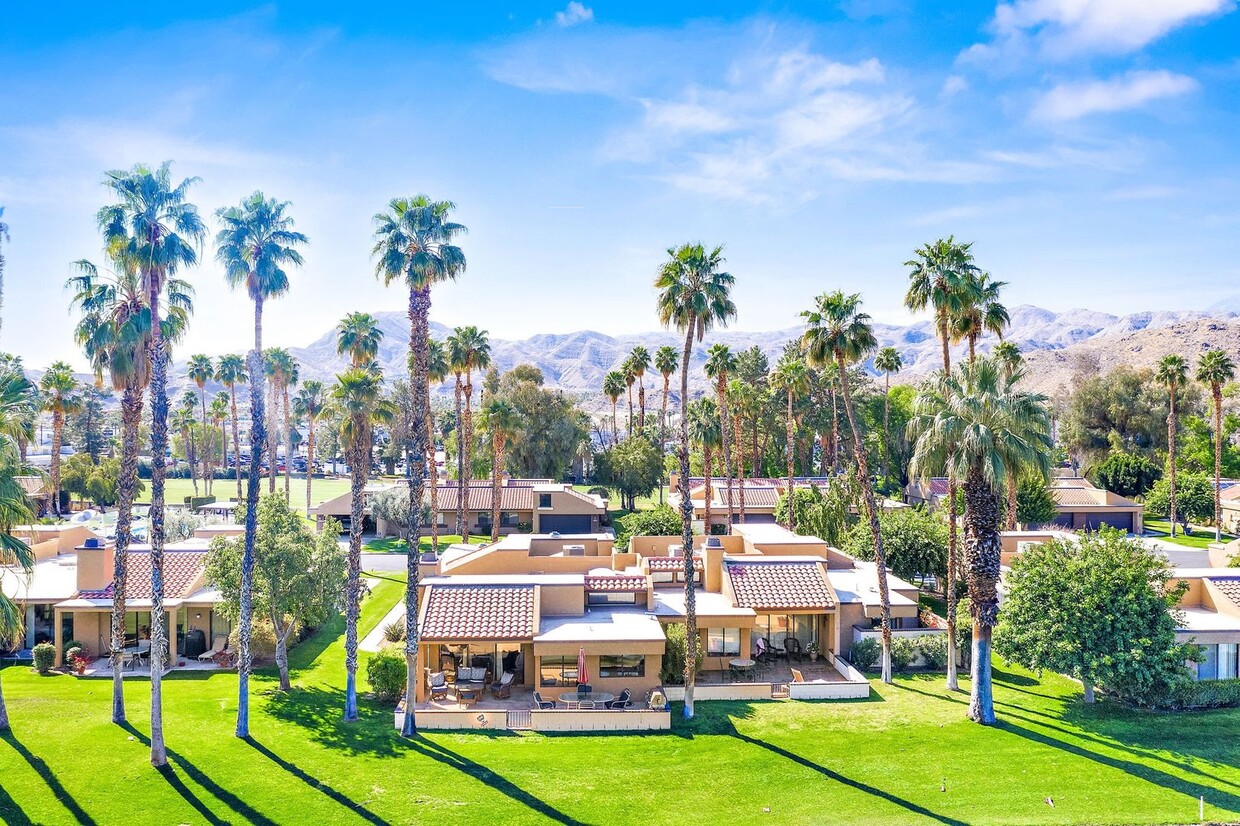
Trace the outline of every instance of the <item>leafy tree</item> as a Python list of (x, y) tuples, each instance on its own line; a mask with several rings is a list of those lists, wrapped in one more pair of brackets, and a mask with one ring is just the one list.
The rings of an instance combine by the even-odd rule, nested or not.
[(677, 536), (681, 531), (681, 519), (669, 505), (659, 505), (652, 509), (637, 511), (620, 518), (616, 546), (627, 548), (630, 538), (634, 536)]
[(75, 445), (88, 454), (93, 462), (97, 462), (108, 446), (102, 432), (108, 417), (104, 404), (111, 399), (111, 393), (93, 385), (84, 385), (78, 395), (79, 406), (77, 412), (66, 419), (65, 436), (68, 442)]
[[(80, 453), (67, 458), (64, 464), (62, 474), (62, 489), (84, 501), (88, 500), (104, 507), (116, 504), (119, 498), (119, 481), (121, 473), (121, 463), (119, 459), (103, 459), (97, 464), (92, 463), (88, 454)], [(145, 485), (138, 480), (135, 484), (135, 493), (144, 493)]]
[(1039, 477), (1031, 476), (1020, 480), (1017, 487), (1016, 510), (1016, 521), (1022, 525), (1044, 525), (1053, 522), (1058, 514), (1057, 503), (1045, 481)]
[(1183, 663), (1193, 657), (1193, 645), (1176, 642), (1176, 604), (1188, 586), (1184, 581), (1172, 588), (1173, 571), (1165, 560), (1138, 539), (1127, 539), (1121, 531), (1107, 529), (1083, 535), (1076, 540), (1057, 540), (1034, 546), (1015, 558), (1009, 580), (1009, 591), (996, 633), (996, 651), (1006, 659), (1036, 670), (1047, 669), (1075, 677), (1083, 682), (1085, 702), (1093, 702), (1095, 684), (1135, 702), (1150, 702), (1189, 677)]
[[(794, 520), (802, 534), (816, 536), (834, 547), (840, 547), (845, 544), (848, 530), (856, 521), (854, 514), (861, 510), (861, 490), (855, 470), (850, 470), (847, 474), (835, 477), (825, 488), (816, 485), (796, 489), (791, 501), (795, 510)], [(788, 497), (786, 493), (778, 497), (774, 511), (774, 518), (781, 523), (787, 520)]]
[(595, 460), (596, 474), (599, 480), (617, 489), (621, 493), (623, 507), (629, 510), (636, 510), (635, 497), (649, 495), (658, 487), (662, 479), (663, 468), (659, 452), (649, 440), (641, 436), (632, 436), (596, 455)]
[[(947, 547), (947, 525), (941, 518), (921, 508), (909, 508), (884, 513), (878, 516), (887, 563), (895, 575), (907, 580), (924, 575), (936, 574), (945, 568)], [(869, 561), (874, 559), (874, 547), (868, 524), (857, 523), (848, 531), (843, 547), (846, 552), (860, 559)]]
[[(304, 520), (281, 496), (268, 495), (260, 501), (255, 549), (254, 608), (270, 618), (276, 637), (275, 659), (279, 671), (280, 691), (290, 690), (287, 649), (289, 638), (298, 627), (313, 628), (323, 623), (338, 610), (345, 577), (345, 557), (336, 541), (341, 527), (332, 520), (317, 534), (311, 533)], [(207, 560), (207, 576), (223, 594), (223, 612), (234, 620), (240, 611), (240, 576), (245, 541), (218, 537), (212, 541)]]
[[(1204, 474), (1196, 473), (1181, 473), (1176, 481), (1176, 504), (1178, 516), (1187, 523), (1191, 521), (1206, 522), (1212, 518), (1214, 507), (1214, 488), (1212, 479)], [(1164, 516), (1170, 514), (1171, 502), (1170, 479), (1165, 477), (1158, 480), (1145, 498), (1146, 512), (1155, 515)]]
[(1144, 496), (1162, 476), (1161, 468), (1144, 455), (1112, 450), (1103, 461), (1093, 467), (1087, 474), (1091, 482), (1101, 488), (1126, 497)]
[(543, 387), (542, 373), (529, 365), (519, 365), (501, 377), (500, 396), (513, 406), (524, 426), (512, 434), (511, 446), (508, 452), (508, 467), (518, 478), (564, 478), (589, 434), (589, 417), (563, 392)]

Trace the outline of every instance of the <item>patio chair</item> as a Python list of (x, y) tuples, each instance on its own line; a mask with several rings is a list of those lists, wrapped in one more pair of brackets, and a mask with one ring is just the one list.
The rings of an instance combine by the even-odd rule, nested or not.
[(504, 672), (500, 681), (491, 684), (490, 689), (493, 696), (498, 699), (507, 699), (511, 697), (511, 687), (516, 674), (509, 672)]
[(803, 662), (803, 651), (799, 639), (790, 636), (785, 638), (784, 643), (784, 647), (789, 663), (794, 657), (799, 662)]
[(806, 682), (801, 671), (795, 668), (791, 669), (792, 679), (793, 683), (802, 683)]
[(431, 700), (442, 699), (447, 699), (448, 687), (446, 677), (443, 671), (430, 673), (428, 668), (427, 671), (428, 687)]
[(218, 635), (213, 638), (213, 643), (211, 648), (198, 655), (197, 659), (200, 661), (211, 661), (216, 655), (225, 651), (227, 647), (227, 638), (222, 635)]
[(612, 710), (626, 710), (632, 703), (630, 690), (625, 688), (616, 699), (605, 703), (606, 708)]
[(536, 691), (532, 693), (537, 709), (541, 710), (550, 709), (554, 710), (556, 706), (554, 702), (544, 700), (541, 696), (540, 692)]
[(578, 683), (577, 690), (578, 694), (583, 695), (588, 695), (592, 693), (592, 686), (587, 683)]
[(581, 700), (577, 705), (578, 710), (593, 710), (597, 707), (593, 700)]

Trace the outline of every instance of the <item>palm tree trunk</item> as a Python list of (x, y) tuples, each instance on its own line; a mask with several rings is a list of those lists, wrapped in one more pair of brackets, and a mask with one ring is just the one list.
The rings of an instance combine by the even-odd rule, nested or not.
[(237, 495), (237, 502), (242, 501), (242, 479), (239, 446), (239, 425), (236, 398), (236, 383), (229, 383), (231, 420)]
[(735, 441), (734, 454), (736, 458), (737, 477), (737, 494), (739, 506), (739, 523), (744, 525), (746, 508), (745, 499), (745, 486), (744, 482), (745, 476), (742, 429), (734, 419), (733, 424), (733, 432)]
[[(949, 471), (948, 478), (948, 548), (946, 577), (944, 583), (948, 651), (946, 671), (946, 680), (947, 688), (954, 691), (958, 689), (958, 654), (956, 640), (956, 585), (958, 568), (957, 487), (955, 476)], [(950, 375), (951, 369), (948, 318), (945, 311), (938, 311), (938, 330), (941, 343), (944, 376)]]
[[(462, 491), (465, 495), (465, 502), (468, 503), (468, 495), (472, 481), (473, 441), (472, 394), (473, 388), (471, 371), (467, 370), (464, 392), (463, 432), (464, 436), (463, 485)], [(465, 531), (462, 535), (462, 541), (468, 541), (468, 516), (466, 513), (465, 522)]]
[(890, 393), (890, 372), (885, 374), (883, 434), (883, 473), (884, 485), (890, 489), (890, 451), (891, 445), (889, 431)]
[(708, 536), (712, 534), (712, 505), (713, 489), (712, 485), (713, 477), (713, 451), (709, 444), (703, 443), (704, 475), (704, 533)]
[[(406, 479), (409, 487), (407, 573), (405, 601), (406, 711), (401, 736), (412, 737), (416, 734), (416, 721), (413, 706), (416, 696), (418, 674), (419, 552), (420, 518), (427, 467), (413, 461), (413, 457), (424, 457), (430, 452), (433, 466), (434, 441), (431, 437), (431, 426), (429, 391), (429, 315), (431, 296), (429, 286), (410, 290), (408, 315), (410, 320), (410, 392), (413, 400), (409, 431), (409, 443), (406, 449)], [(433, 547), (437, 550), (437, 477), (431, 479)]]
[(183, 431), (183, 439), (185, 440), (187, 453), (187, 461), (188, 465), (195, 498), (199, 496), (198, 473), (197, 475), (198, 453), (196, 447), (196, 441), (193, 430), (193, 422), (191, 421), (189, 427)]
[(152, 583), (150, 671), (151, 682), (150, 759), (152, 765), (158, 767), (167, 764), (162, 715), (162, 674), (166, 661), (167, 635), (165, 624), (163, 569), (166, 457), (168, 438), (167, 364), (159, 308), (160, 284), (155, 274), (147, 274), (147, 283), (151, 285), (148, 294), (151, 322), (151, 391), (152, 423), (151, 429), (152, 465), (152, 492), (149, 522), (150, 560)]
[(254, 348), (248, 355), (251, 424), (250, 437), (251, 454), (247, 482), (244, 544), (241, 568), (241, 589), (239, 603), (239, 656), (238, 660), (239, 698), (235, 735), (240, 738), (249, 738), (249, 678), (252, 665), (251, 643), (253, 606), (253, 573), (255, 562), (255, 544), (257, 528), (257, 509), (261, 483), (261, 465), (263, 448), (267, 441), (265, 431), (266, 415), (264, 410), (265, 382), (262, 348), (262, 326), (263, 302), (261, 297), (254, 301)]
[(619, 443), (618, 433), (617, 414), (617, 399), (612, 399), (613, 409), (613, 413), (612, 417), (613, 423), (613, 446)]
[(278, 458), (279, 431), (277, 418), (279, 405), (278, 387), (279, 383), (278, 379), (273, 378), (270, 389), (270, 401), (268, 438), (269, 462), (269, 494), (274, 494), (276, 490), (276, 481)]
[(433, 553), (438, 556), (439, 534), (439, 520), (438, 469), (436, 459), (436, 442), (434, 436), (433, 418), (430, 407), (429, 394), (429, 379), (425, 410), (427, 435), (425, 451), (428, 463), (428, 481), (430, 489), (431, 513), (431, 544)]
[(634, 416), (634, 406), (633, 401), (632, 382), (627, 385), (628, 417), (626, 436), (631, 436), (633, 432)]
[(995, 722), (991, 673), (991, 641), (998, 614), (997, 582), (999, 577), (1001, 544), (999, 536), (997, 499), (993, 491), (985, 484), (980, 468), (972, 468), (964, 485), (966, 504), (965, 522), (966, 540), (966, 563), (971, 614), (973, 618), (973, 649), (971, 661), (971, 691), (968, 717), (974, 721), (988, 725)]
[[(664, 461), (666, 445), (666, 424), (670, 378), (670, 374), (663, 374), (663, 389), (661, 405), (659, 454), (660, 460), (660, 504), (664, 504), (664, 482), (666, 478), (666, 462)], [(613, 408), (613, 429), (614, 427), (614, 406)]]
[(833, 388), (830, 393), (832, 408), (832, 428), (831, 432), (832, 448), (832, 465), (834, 473), (838, 473), (840, 469), (840, 462), (839, 458), (840, 448), (840, 441), (838, 424), (839, 420), (838, 409), (838, 398)]
[(759, 422), (760, 414), (756, 412), (752, 421), (751, 440), (751, 460), (750, 476), (756, 478), (764, 478), (765, 470), (764, 462), (760, 464), (759, 458), (761, 454), (759, 452)]
[[(363, 493), (369, 465), (370, 435), (368, 425), (361, 416), (353, 422), (353, 443), (351, 447), (351, 503), (348, 553), (347, 560), (345, 660), (346, 668), (346, 691), (344, 717), (344, 722), (352, 722), (358, 719), (356, 675), (358, 664), (358, 623), (360, 608), (361, 586), (360, 575), (362, 530), (363, 526)], [(409, 558), (416, 558), (416, 554), (410, 553)]]
[(1214, 504), (1215, 542), (1221, 542), (1221, 493), (1220, 489), (1222, 448), (1221, 387), (1219, 383), (1212, 383), (1211, 389), (1214, 408)]
[(491, 541), (498, 542), (499, 532), (501, 485), (501, 462), (503, 458), (503, 434), (497, 430), (493, 430), (492, 439), (492, 476)]
[(794, 461), (795, 453), (795, 420), (793, 414), (793, 393), (790, 388), (787, 393), (786, 438), (787, 487), (786, 491), (787, 511), (787, 526), (789, 530), (795, 532)]
[[(202, 475), (205, 495), (210, 496), (211, 492), (212, 484), (210, 468), (210, 453), (208, 444), (204, 444), (201, 457), (202, 469)], [(208, 433), (208, 421), (205, 403), (205, 385), (200, 385), (199, 389), (204, 438), (206, 433)]]
[(1170, 396), (1170, 407), (1167, 419), (1169, 454), (1169, 506), (1170, 535), (1173, 539), (1176, 535), (1177, 512), (1176, 489), (1176, 393), (1172, 389)]
[(113, 673), (112, 722), (118, 724), (126, 722), (122, 668), (125, 637), (125, 599), (127, 568), (127, 552), (131, 539), (132, 512), (137, 482), (138, 442), (143, 400), (142, 386), (129, 385), (124, 389), (122, 399), (122, 430), (121, 463), (118, 481), (118, 508), (113, 565), (113, 602), (111, 612), (111, 636), (110, 663)]
[(1018, 487), (1015, 474), (1009, 473), (1006, 478), (1007, 510), (1006, 528), (1010, 531), (1014, 531), (1018, 529), (1017, 513), (1018, 499)]
[(306, 516), (310, 516), (312, 497), (312, 482), (316, 441), (316, 417), (312, 412), (308, 417), (307, 461), (306, 484)]
[(696, 664), (699, 645), (694, 577), (693, 536), (692, 528), (693, 514), (689, 478), (690, 473), (689, 438), (687, 409), (688, 401), (688, 378), (693, 338), (696, 321), (691, 317), (686, 325), (686, 335), (682, 353), (680, 407), (679, 477), (678, 482), (682, 528), (682, 554), (684, 561), (684, 578), (686, 625), (684, 680), (685, 689), (683, 715), (686, 720), (694, 717), (694, 688), (696, 680)]
[(640, 432), (644, 432), (645, 424), (646, 406), (644, 384), (644, 380), (639, 375), (639, 423), (638, 427)]
[(288, 388), (288, 383), (282, 385), (282, 395), (286, 458), (286, 464), (284, 480), (284, 492), (286, 504), (291, 501), (291, 475), (293, 471), (293, 452), (291, 428), (291, 409)]
[(463, 401), (462, 397), (463, 389), (461, 373), (456, 372), (455, 399), (455, 419), (457, 450), (457, 494), (456, 534), (464, 539), (465, 531), (465, 510), (467, 499), (467, 490), (463, 484), (465, 476), (464, 466)]
[(885, 557), (873, 487), (870, 478), (867, 457), (854, 412), (844, 358), (837, 353), (836, 360), (839, 372), (845, 411), (852, 435), (855, 459), (863, 492), (863, 497), (875, 552), (875, 563), (878, 582), (881, 612), (882, 646), (882, 680), (889, 685), (892, 681), (890, 604)]
[(721, 425), (721, 432), (725, 474), (727, 483), (726, 489), (726, 500), (728, 516), (727, 534), (732, 534), (732, 525), (736, 522), (733, 498), (733, 486), (734, 472), (731, 434), (732, 426), (730, 411), (727, 397), (726, 376), (721, 376), (717, 387)]
[(63, 411), (58, 406), (53, 412), (53, 433), (50, 471), (53, 494), (53, 511), (57, 517), (61, 515), (60, 494), (61, 462), (60, 452), (62, 447), (62, 440), (64, 421)]

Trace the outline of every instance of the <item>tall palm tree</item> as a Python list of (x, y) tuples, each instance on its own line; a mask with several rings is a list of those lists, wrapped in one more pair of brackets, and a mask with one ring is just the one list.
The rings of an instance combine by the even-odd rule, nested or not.
[[(151, 331), (151, 402), (152, 494), (149, 512), (150, 558), (152, 573), (151, 662), (162, 665), (166, 658), (168, 640), (163, 603), (163, 568), (166, 456), (168, 432), (167, 364), (168, 354), (162, 334), (162, 301), (168, 281), (181, 268), (198, 264), (198, 250), (205, 235), (205, 227), (196, 207), (187, 200), (188, 190), (198, 180), (192, 177), (173, 185), (169, 161), (154, 169), (139, 164), (129, 171), (114, 170), (106, 174), (105, 184), (119, 201), (102, 208), (96, 216), (107, 248), (136, 265), (147, 298)], [(167, 765), (162, 716), (162, 667), (151, 668), (151, 763), (156, 766)]]
[(806, 364), (801, 359), (793, 357), (783, 357), (771, 375), (771, 385), (773, 389), (784, 392), (786, 399), (786, 412), (785, 416), (786, 438), (785, 456), (786, 460), (787, 484), (786, 494), (787, 504), (786, 526), (791, 531), (795, 531), (795, 504), (794, 470), (797, 421), (794, 410), (795, 401), (809, 392), (810, 386), (810, 376)]
[[(287, 381), (293, 360), (287, 348), (273, 347), (266, 350), (264, 356), (264, 370), (269, 389), (268, 424), (268, 449), (270, 456), (268, 478), (268, 493), (274, 493), (276, 489), (276, 480), (278, 472), (278, 450), (280, 442), (279, 409), (282, 390)], [(286, 463), (291, 461), (291, 457), (286, 456)]]
[[(675, 348), (668, 345), (662, 345), (656, 352), (654, 358), (654, 367), (661, 375), (663, 384), (661, 403), (659, 442), (659, 449), (660, 463), (662, 469), (666, 446), (667, 409), (669, 395), (670, 377), (677, 370), (678, 357)], [(660, 477), (660, 504), (663, 504), (664, 486), (663, 479), (665, 472), (661, 470)], [(613, 432), (615, 428), (615, 400), (613, 400)]]
[(1168, 445), (1169, 491), (1169, 517), (1171, 538), (1176, 536), (1177, 511), (1176, 488), (1177, 454), (1178, 412), (1177, 406), (1179, 393), (1187, 386), (1188, 365), (1183, 357), (1170, 353), (1160, 359), (1156, 366), (1155, 380), (1166, 387), (1169, 393), (1169, 412), (1166, 420)]
[(853, 441), (853, 450), (874, 548), (880, 601), (883, 648), (882, 678), (885, 683), (891, 683), (891, 645), (890, 604), (884, 548), (880, 529), (872, 479), (869, 471), (867, 453), (855, 413), (847, 372), (848, 367), (861, 361), (878, 346), (869, 315), (860, 311), (860, 294), (845, 295), (841, 290), (817, 296), (815, 310), (802, 312), (807, 327), (802, 340), (810, 366), (829, 367), (833, 362), (836, 367), (843, 404)]
[(683, 333), (685, 337), (681, 356), (679, 475), (678, 479), (685, 565), (686, 641), (684, 717), (693, 718), (698, 638), (692, 548), (693, 509), (689, 487), (689, 436), (687, 412), (689, 367), (694, 339), (702, 341), (707, 331), (717, 325), (724, 326), (736, 316), (736, 307), (731, 298), (734, 276), (720, 270), (724, 262), (722, 246), (706, 249), (700, 242), (667, 249), (668, 259), (661, 265), (653, 286), (659, 291), (657, 306), (660, 322)]
[(187, 391), (180, 400), (180, 405), (172, 410), (169, 417), (169, 426), (172, 431), (179, 434), (186, 451), (186, 457), (193, 483), (195, 498), (199, 493), (198, 485), (194, 470), (198, 457), (195, 435), (196, 418), (194, 409), (196, 400), (191, 390)]
[(463, 475), (461, 479), (462, 501), (466, 498), (472, 479), (472, 466), (474, 451), (474, 429), (472, 409), (473, 384), (472, 377), (475, 371), (484, 371), (491, 363), (489, 339), (487, 332), (472, 326), (457, 329), (464, 360), (464, 366), (462, 438), (457, 441), (463, 441)]
[(964, 481), (967, 583), (973, 624), (972, 682), (968, 717), (986, 725), (994, 722), (991, 670), (991, 641), (999, 610), (997, 588), (1000, 570), (1001, 541), (999, 531), (998, 494), (1007, 475), (1036, 472), (1044, 477), (1049, 473), (1049, 459), (1053, 446), (1045, 396), (1016, 389), (1021, 374), (1009, 376), (993, 358), (980, 358), (929, 384), (918, 394), (908, 432), (914, 443), (912, 467), (915, 475), (924, 480), (945, 471)]
[(328, 392), (323, 383), (316, 380), (306, 380), (301, 386), (293, 402), (293, 409), (298, 418), (307, 421), (307, 431), (306, 515), (309, 516), (312, 508), (312, 484), (316, 443), (316, 425), (319, 418), (324, 412), (328, 402)]
[[(229, 407), (230, 395), (224, 391), (218, 391), (208, 408), (211, 422), (214, 428), (218, 430), (220, 439), (220, 458), (221, 466), (226, 465), (227, 457), (227, 434), (223, 423), (229, 419)], [(212, 446), (211, 459), (214, 463), (214, 446)]]
[(491, 541), (496, 542), (499, 537), (502, 474), (504, 466), (506, 446), (521, 426), (520, 414), (515, 407), (503, 398), (493, 398), (484, 410), (485, 421), (492, 438), (492, 496)]
[[(242, 481), (239, 442), (239, 422), (236, 399), (236, 386), (247, 381), (245, 362), (242, 356), (235, 354), (220, 356), (215, 375), (215, 380), (221, 383), (228, 391), (230, 403), (230, 414), (236, 484), (236, 502), (242, 502)], [(223, 451), (226, 457), (227, 451)]]
[(689, 425), (691, 442), (700, 446), (703, 452), (704, 482), (704, 522), (706, 535), (712, 534), (712, 509), (711, 505), (713, 496), (712, 481), (715, 452), (724, 442), (719, 417), (718, 409), (712, 399), (705, 397), (694, 401), (689, 408)]
[(444, 382), (449, 371), (446, 352), (442, 343), (433, 339), (427, 339), (427, 379), (428, 391), (426, 396), (424, 409), (426, 432), (426, 451), (431, 509), (431, 545), (433, 553), (437, 556), (439, 548), (439, 511), (438, 498), (439, 484), (437, 458), (437, 444), (434, 421), (430, 403), (429, 388), (431, 383), (440, 384)]
[[(1002, 341), (994, 347), (991, 354), (997, 361), (1004, 372), (1005, 378), (1010, 379), (1017, 375), (1023, 363), (1023, 357), (1017, 345), (1009, 341)], [(1007, 498), (1007, 511), (1006, 530), (1013, 531), (1018, 528), (1017, 512), (1018, 508), (1018, 479), (1015, 474), (1011, 474), (1006, 478)]]
[(988, 332), (997, 335), (1002, 341), (1003, 333), (1011, 321), (1006, 307), (999, 301), (1000, 292), (1007, 282), (993, 281), (988, 274), (973, 270), (966, 275), (968, 284), (966, 305), (952, 319), (953, 341), (966, 340), (968, 344), (969, 360), (973, 361), (976, 356), (976, 344), (980, 336)]
[(352, 367), (365, 367), (375, 362), (384, 333), (375, 317), (369, 313), (359, 312), (351, 312), (344, 317), (337, 327), (337, 354), (348, 355)]
[[(418, 536), (418, 522), (424, 489), (424, 465), (411, 457), (425, 455), (427, 448), (422, 442), (427, 430), (420, 418), (429, 410), (428, 348), (431, 289), (435, 284), (455, 279), (466, 267), (465, 255), (455, 241), (467, 228), (449, 219), (455, 205), (448, 201), (433, 201), (423, 194), (413, 198), (398, 198), (389, 203), (389, 212), (377, 215), (373, 254), (378, 257), (375, 274), (389, 285), (395, 281), (403, 283), (409, 291), (410, 348), (409, 381), (411, 395), (415, 400), (426, 400), (425, 405), (414, 404), (409, 429), (410, 440), (406, 450), (406, 477), (409, 488), (409, 533), (411, 538)], [(407, 697), (415, 696), (417, 678), (418, 554), (409, 553), (406, 598), (406, 631)], [(414, 736), (414, 715), (407, 713), (402, 731), (403, 736)]]
[[(294, 430), (293, 426), (290, 396), (290, 388), (297, 386), (300, 380), (300, 365), (289, 353), (282, 369), (280, 388), (282, 401), (286, 459), (284, 481), (284, 493), (286, 504), (291, 502), (291, 478), (293, 471), (293, 459), (294, 449), (293, 438)], [(280, 348), (285, 355), (289, 352)]]
[(613, 445), (618, 443), (617, 409), (619, 398), (625, 393), (625, 381), (623, 372), (613, 370), (608, 372), (604, 377), (603, 386), (603, 391), (612, 403)]
[(61, 360), (53, 363), (40, 379), (39, 388), (42, 394), (42, 408), (52, 414), (52, 445), (50, 461), (50, 472), (53, 495), (53, 511), (58, 517), (61, 513), (60, 505), (61, 493), (61, 454), (63, 434), (66, 415), (74, 415), (81, 407), (81, 399), (75, 394), (80, 385), (73, 374), (71, 366)]
[(337, 384), (333, 391), (333, 400), (341, 410), (344, 420), (342, 429), (350, 471), (352, 504), (350, 517), (347, 584), (346, 589), (346, 696), (344, 718), (347, 723), (358, 720), (356, 681), (358, 641), (357, 626), (359, 616), (361, 544), (363, 524), (364, 488), (369, 475), (373, 428), (374, 423), (392, 419), (390, 407), (382, 398), (382, 374), (376, 369), (351, 367), (337, 377)]
[[(732, 449), (732, 424), (728, 396), (728, 385), (729, 375), (736, 370), (736, 359), (726, 344), (717, 343), (708, 348), (705, 369), (707, 376), (714, 380), (720, 422), (721, 442), (726, 478), (726, 500), (728, 515), (728, 533), (731, 534), (731, 526), (736, 523), (736, 507), (733, 501), (735, 471)], [(743, 485), (739, 492), (739, 503), (742, 514), (745, 508)]]
[(639, 411), (638, 424), (639, 431), (644, 431), (646, 407), (644, 383), (644, 373), (651, 368), (651, 358), (648, 350), (644, 346), (638, 345), (631, 350), (628, 361), (632, 368), (638, 382), (639, 393), (638, 398), (638, 407)]
[[(728, 392), (734, 440), (733, 453), (737, 476), (738, 500), (740, 507), (738, 522), (744, 524), (746, 520), (745, 505), (745, 475), (744, 424), (751, 418), (756, 419), (760, 414), (763, 398), (762, 392), (756, 387), (740, 378), (733, 378), (729, 383)], [(755, 455), (751, 460), (751, 468), (756, 474), (757, 461)]]
[[(17, 441), (29, 433), (30, 416), (35, 406), (33, 385), (19, 372), (9, 369), (0, 373), (0, 565), (16, 568), (28, 576), (32, 573), (36, 560), (29, 546), (11, 534), (13, 525), (32, 523), (34, 516), (30, 503), (17, 478), (35, 472), (21, 462)], [(18, 646), (24, 626), (24, 608), (15, 604), (0, 588), (0, 645), (9, 650)], [(0, 690), (0, 731), (8, 731), (10, 724), (2, 690)]]
[(890, 463), (891, 445), (889, 431), (890, 407), (890, 380), (892, 375), (899, 372), (903, 366), (902, 358), (898, 350), (894, 347), (884, 347), (876, 355), (874, 361), (874, 368), (884, 374), (885, 381), (884, 394), (883, 445), (883, 478), (886, 485), (890, 485)]
[(626, 430), (626, 435), (632, 435), (633, 431), (634, 417), (633, 388), (637, 378), (636, 369), (631, 358), (626, 358), (622, 363), (620, 372), (622, 373), (626, 387), (629, 412)]
[(454, 411), (455, 417), (454, 426), (456, 441), (457, 491), (456, 534), (467, 542), (465, 511), (467, 492), (463, 482), (466, 476), (465, 461), (463, 410), (464, 373), (468, 356), (462, 328), (456, 328), (448, 337), (445, 344), (448, 364), (454, 376)]
[(2, 324), (3, 306), (4, 275), (5, 259), (3, 253), (3, 243), (12, 241), (9, 232), (9, 225), (3, 221), (4, 207), (0, 207), (0, 324)]
[(1222, 386), (1234, 380), (1236, 373), (1235, 363), (1224, 350), (1211, 350), (1202, 355), (1196, 373), (1196, 380), (1209, 387), (1213, 403), (1214, 437), (1214, 506), (1215, 542), (1221, 542), (1221, 493), (1220, 489), (1222, 452)]
[(231, 289), (244, 287), (254, 306), (254, 347), (247, 356), (250, 390), (250, 462), (246, 493), (245, 541), (242, 559), (239, 616), (239, 698), (236, 737), (249, 737), (249, 677), (252, 664), (251, 643), (253, 604), (253, 572), (262, 451), (265, 442), (264, 377), (262, 338), (262, 320), (264, 303), (287, 293), (289, 286), (287, 269), (304, 263), (298, 247), (307, 243), (307, 236), (294, 230), (295, 222), (288, 213), (289, 203), (270, 198), (257, 191), (236, 206), (219, 210), (216, 216), (223, 226), (216, 237), (217, 259), (225, 268), (225, 278)]
[[(940, 339), (944, 376), (951, 373), (950, 346), (954, 321), (976, 302), (976, 282), (973, 277), (977, 271), (970, 244), (956, 242), (950, 237), (921, 246), (915, 253), (915, 257), (904, 264), (909, 268), (909, 281), (904, 302), (908, 309), (917, 312), (930, 308), (933, 312), (935, 328)], [(948, 473), (948, 537), (947, 574), (944, 587), (948, 648), (946, 682), (950, 691), (958, 689), (956, 638), (956, 587), (959, 569), (958, 557), (957, 480)]]
[[(204, 426), (208, 420), (205, 396), (205, 384), (214, 378), (215, 368), (213, 363), (209, 356), (198, 354), (190, 357), (187, 368), (187, 376), (198, 388), (202, 420)], [(207, 452), (204, 448), (202, 458), (202, 475), (205, 495), (211, 495), (211, 483)]]
[[(125, 600), (127, 573), (127, 552), (132, 536), (132, 511), (138, 485), (139, 433), (144, 403), (143, 397), (151, 376), (150, 317), (147, 299), (136, 265), (114, 250), (115, 273), (103, 272), (85, 259), (74, 263), (78, 273), (65, 283), (73, 295), (70, 305), (81, 313), (73, 335), (91, 364), (97, 383), (101, 384), (106, 371), (114, 389), (121, 392), (121, 450), (117, 492), (116, 538), (113, 556), (110, 661), (113, 674), (112, 722), (125, 723), (122, 663), (125, 640)], [(162, 321), (164, 341), (175, 344), (184, 334), (192, 304), (190, 285), (180, 279), (170, 278), (166, 282), (167, 310)]]

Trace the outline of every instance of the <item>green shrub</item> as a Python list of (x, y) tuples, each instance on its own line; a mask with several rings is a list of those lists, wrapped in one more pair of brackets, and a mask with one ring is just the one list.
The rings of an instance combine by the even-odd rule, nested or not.
[(917, 646), (924, 661), (924, 667), (928, 670), (938, 671), (945, 670), (948, 660), (948, 642), (946, 634), (938, 634), (934, 635), (928, 635), (917, 638)]
[(1189, 681), (1177, 687), (1171, 694), (1169, 707), (1184, 709), (1209, 709), (1240, 706), (1240, 679)]
[[(273, 662), (275, 657), (276, 639), (274, 629), (269, 621), (257, 620), (252, 624), (250, 649), (253, 664)], [(239, 626), (234, 626), (229, 638), (229, 651), (236, 653), (240, 651), (239, 632)], [(290, 643), (294, 641), (295, 637), (290, 638)]]
[(405, 621), (402, 619), (398, 619), (384, 626), (383, 633), (385, 641), (395, 643), (405, 640), (406, 632)]
[(910, 666), (917, 653), (917, 645), (915, 640), (904, 637), (893, 637), (891, 644), (891, 663), (893, 672), (902, 672), (907, 670)]
[(34, 646), (33, 651), (33, 657), (34, 665), (39, 674), (46, 675), (51, 669), (55, 661), (56, 651), (54, 645), (50, 643), (41, 643)]
[[(666, 641), (665, 652), (660, 673), (660, 680), (665, 685), (682, 685), (684, 681), (684, 672), (686, 657), (686, 639), (685, 628), (683, 624), (673, 623), (665, 627)], [(697, 667), (700, 669), (703, 658), (701, 647), (697, 645), (696, 656)]]
[(382, 650), (369, 659), (366, 666), (367, 679), (375, 698), (381, 702), (390, 703), (398, 700), (406, 687), (407, 673), (405, 657), (393, 650)]
[(64, 643), (63, 650), (67, 657), (68, 652), (73, 648), (77, 648), (81, 649), (83, 646), (81, 642), (76, 640), (70, 640)]
[(871, 670), (878, 662), (881, 656), (881, 642), (873, 638), (865, 638), (853, 644), (849, 658), (853, 665), (862, 671)]

